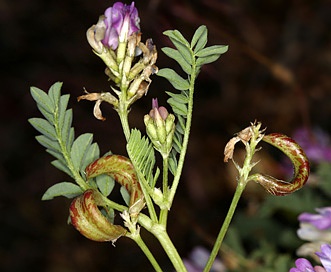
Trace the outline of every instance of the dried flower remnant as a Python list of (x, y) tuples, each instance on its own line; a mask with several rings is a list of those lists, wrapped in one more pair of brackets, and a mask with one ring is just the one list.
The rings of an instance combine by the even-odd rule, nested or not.
[(107, 119), (104, 117), (103, 116), (100, 107), (102, 101), (108, 102), (108, 103), (113, 105), (115, 109), (118, 105), (118, 99), (114, 97), (111, 93), (108, 92), (104, 93), (89, 93), (85, 90), (86, 95), (82, 95), (78, 97), (77, 96), (78, 103), (81, 99), (82, 100), (96, 101), (93, 111), (94, 116), (99, 120), (101, 120), (103, 121)]
[(246, 143), (251, 139), (252, 135), (252, 127), (250, 126), (246, 128), (238, 133), (236, 134), (238, 135), (230, 139), (230, 141), (226, 144), (224, 152), (224, 162), (228, 162), (228, 160), (233, 158), (233, 156), (235, 145), (237, 142), (241, 141), (245, 144)]

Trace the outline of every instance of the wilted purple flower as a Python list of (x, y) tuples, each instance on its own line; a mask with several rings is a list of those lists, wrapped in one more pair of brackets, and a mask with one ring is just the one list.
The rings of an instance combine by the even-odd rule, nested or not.
[(105, 35), (102, 41), (103, 44), (113, 49), (113, 50), (117, 49), (119, 41), (124, 42), (130, 36), (134, 33), (140, 31), (140, 27), (139, 25), (140, 19), (138, 15), (138, 11), (135, 7), (133, 2), (129, 6), (124, 4), (120, 2), (116, 2), (114, 5), (106, 10), (104, 16), (105, 14), (104, 24), (105, 22), (106, 28)]
[(321, 262), (322, 263), (324, 268), (325, 268), (327, 272), (331, 272), (331, 246), (328, 244), (323, 244), (321, 247), (321, 252), (316, 252), (316, 255), (320, 258)]
[(318, 229), (323, 230), (331, 228), (331, 207), (325, 207), (323, 208), (317, 208), (315, 209), (319, 214), (304, 213), (300, 214), (300, 216), (298, 218), (300, 222), (309, 223), (314, 226)]

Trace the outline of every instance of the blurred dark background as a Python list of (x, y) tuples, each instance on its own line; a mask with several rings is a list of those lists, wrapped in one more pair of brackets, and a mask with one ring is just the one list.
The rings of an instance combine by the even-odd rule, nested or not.
[[(203, 245), (210, 249), (210, 239), (216, 237), (232, 194), (235, 177), (223, 165), (223, 148), (233, 134), (248, 126), (255, 119), (262, 122), (269, 132), (278, 131), (289, 135), (297, 127), (320, 127), (330, 133), (331, 95), (331, 2), (326, 0), (307, 1), (261, 0), (240, 1), (204, 0), (200, 1), (170, 0), (166, 1), (156, 0), (143, 1), (137, 0), (136, 5), (141, 17), (142, 40), (152, 37), (158, 48), (171, 45), (161, 33), (168, 29), (178, 29), (189, 39), (199, 25), (204, 24), (209, 28), (209, 44), (229, 44), (229, 51), (218, 61), (203, 68), (197, 82), (196, 99), (192, 135), (181, 185), (169, 218), (169, 232), (182, 256), (186, 256), (195, 245)], [(90, 91), (109, 91), (109, 85), (103, 71), (105, 66), (92, 52), (85, 38), (86, 31), (113, 1), (63, 0), (2, 1), (0, 2), (1, 42), (0, 46), (1, 70), (0, 113), (1, 118), (0, 151), (0, 233), (0, 271), (133, 271), (151, 271), (148, 261), (135, 244), (129, 239), (120, 239), (114, 248), (110, 243), (97, 243), (89, 241), (66, 223), (70, 201), (62, 197), (42, 203), (41, 197), (47, 188), (59, 181), (69, 181), (68, 177), (50, 165), (52, 159), (34, 139), (38, 133), (28, 124), (27, 118), (40, 116), (28, 89), (33, 85), (46, 91), (56, 81), (63, 81), (63, 92), (71, 95), (70, 105), (74, 111), (74, 123), (76, 135), (92, 131), (103, 153), (111, 149), (115, 153), (125, 153), (125, 145), (117, 116), (110, 106), (103, 105), (102, 109), (107, 120), (103, 122), (96, 120), (92, 114), (93, 103), (77, 102), (75, 98), (83, 93), (83, 87)], [(155, 76), (148, 94), (133, 106), (130, 118), (131, 126), (143, 128), (143, 115), (149, 111), (152, 97), (157, 97), (164, 104), (166, 100), (164, 91), (172, 87), (162, 79)], [(171, 265), (153, 237), (143, 233), (148, 244), (152, 244), (161, 265), (171, 272)], [(173, 65), (159, 50), (158, 68)], [(246, 195), (243, 203), (252, 196)]]

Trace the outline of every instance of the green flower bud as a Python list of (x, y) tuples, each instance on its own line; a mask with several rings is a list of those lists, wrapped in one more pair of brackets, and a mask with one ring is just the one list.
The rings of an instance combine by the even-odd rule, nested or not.
[(148, 135), (152, 142), (156, 150), (157, 150), (164, 156), (168, 156), (171, 150), (172, 146), (172, 141), (175, 129), (175, 123), (174, 125), (175, 116), (169, 113), (165, 107), (159, 107), (158, 104), (157, 99), (152, 99), (152, 109), (149, 113), (149, 115), (145, 115), (144, 120), (146, 126), (146, 130)]

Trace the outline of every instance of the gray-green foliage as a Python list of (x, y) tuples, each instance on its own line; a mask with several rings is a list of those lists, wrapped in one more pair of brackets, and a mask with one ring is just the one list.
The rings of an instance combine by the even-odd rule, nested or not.
[(175, 175), (177, 167), (177, 154), (181, 152), (183, 141), (183, 136), (187, 128), (186, 125), (186, 118), (188, 114), (188, 104), (193, 95), (193, 90), (194, 80), (200, 71), (202, 65), (210, 63), (217, 60), (220, 56), (228, 50), (228, 46), (220, 45), (215, 45), (207, 47), (206, 48), (208, 32), (206, 26), (202, 25), (195, 32), (190, 43), (189, 43), (178, 30), (169, 30), (164, 32), (164, 35), (168, 36), (175, 48), (165, 47), (161, 49), (167, 56), (175, 60), (179, 64), (183, 71), (188, 75), (185, 79), (172, 69), (168, 68), (160, 69), (157, 75), (166, 78), (172, 85), (176, 89), (180, 91), (179, 93), (167, 92), (170, 97), (167, 101), (172, 108), (177, 120), (176, 128), (173, 141), (174, 141), (173, 147), (169, 161), (169, 170)]
[(72, 110), (67, 108), (70, 95), (66, 94), (61, 96), (61, 91), (62, 83), (58, 82), (51, 86), (47, 93), (40, 89), (35, 87), (31, 87), (31, 94), (44, 118), (30, 118), (29, 121), (32, 126), (42, 134), (35, 137), (37, 141), (46, 148), (46, 151), (56, 158), (52, 163), (57, 168), (66, 173), (78, 183), (78, 185), (70, 182), (61, 182), (54, 185), (46, 191), (42, 199), (45, 200), (51, 199), (57, 196), (65, 196), (70, 198), (82, 193), (86, 186), (84, 171), (85, 167), (94, 160), (99, 157), (99, 148), (97, 143), (92, 143), (93, 135), (89, 133), (82, 134), (75, 139), (74, 129), (72, 126)]

